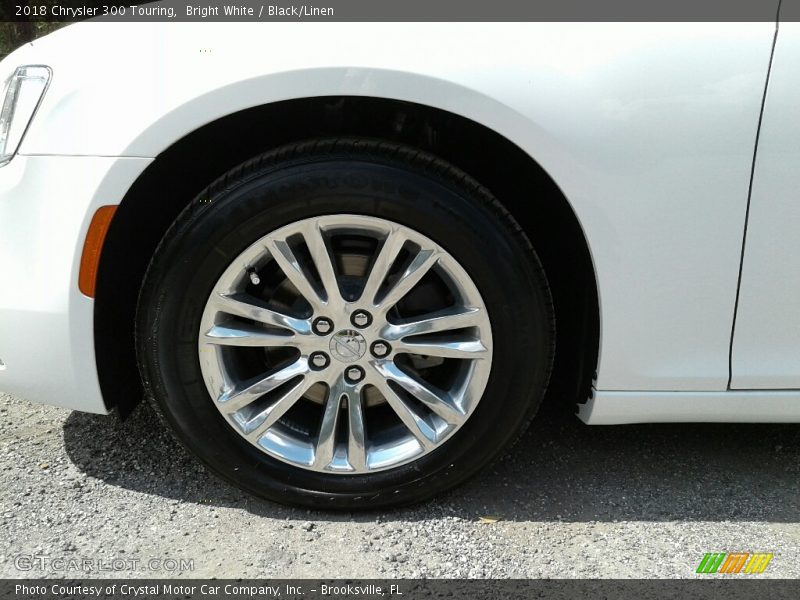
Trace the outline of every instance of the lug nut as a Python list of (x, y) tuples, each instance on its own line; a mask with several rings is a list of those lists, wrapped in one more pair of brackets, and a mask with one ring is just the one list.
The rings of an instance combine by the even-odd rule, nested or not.
[(345, 376), (348, 382), (352, 383), (356, 383), (362, 380), (364, 376), (364, 371), (359, 367), (350, 367), (345, 371)]
[(388, 355), (391, 349), (388, 343), (381, 341), (377, 341), (372, 344), (371, 349), (372, 354), (377, 358), (382, 358)]
[(322, 336), (329, 334), (333, 328), (333, 324), (331, 320), (325, 317), (321, 317), (316, 319), (313, 323), (312, 327), (315, 333)]
[(329, 357), (325, 353), (321, 352), (315, 352), (310, 355), (310, 362), (313, 368), (319, 369), (323, 369), (327, 367), (330, 361)]
[(351, 316), (351, 321), (353, 325), (359, 328), (363, 328), (369, 326), (372, 321), (372, 316), (367, 312), (363, 310), (359, 310), (354, 312)]

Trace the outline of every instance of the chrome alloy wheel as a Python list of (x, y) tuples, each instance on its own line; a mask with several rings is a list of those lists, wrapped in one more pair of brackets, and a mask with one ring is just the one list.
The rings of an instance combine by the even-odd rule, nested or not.
[(490, 319), (483, 301), (469, 275), (447, 251), (425, 236), (405, 226), (378, 218), (354, 215), (333, 215), (302, 220), (280, 228), (255, 242), (231, 262), (213, 288), (202, 315), (198, 348), (202, 375), (213, 402), (234, 430), (261, 451), (286, 463), (314, 471), (347, 474), (375, 472), (408, 463), (438, 448), (466, 422), (482, 397), (491, 370), (492, 346)]

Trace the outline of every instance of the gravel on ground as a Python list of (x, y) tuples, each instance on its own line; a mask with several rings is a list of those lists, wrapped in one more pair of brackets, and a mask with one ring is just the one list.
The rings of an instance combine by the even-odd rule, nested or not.
[[(295, 509), (255, 499), (213, 477), (172, 440), (145, 404), (139, 406), (127, 421), (36, 405), (0, 394), (0, 578), (36, 577), (341, 578), (692, 578), (705, 552), (774, 552), (774, 557), (762, 577), (800, 578), (800, 425), (654, 425), (587, 427), (571, 415), (543, 414), (506, 458), (469, 483), (426, 504), (391, 511), (358, 513), (327, 513)], [(69, 570), (83, 560), (88, 573)]]

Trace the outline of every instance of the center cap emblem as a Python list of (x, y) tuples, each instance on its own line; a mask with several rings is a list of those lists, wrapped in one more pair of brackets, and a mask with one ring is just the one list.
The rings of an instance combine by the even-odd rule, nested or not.
[(365, 339), (359, 332), (349, 329), (345, 329), (334, 334), (330, 341), (329, 347), (331, 355), (341, 362), (349, 363), (356, 361), (365, 355), (367, 344)]

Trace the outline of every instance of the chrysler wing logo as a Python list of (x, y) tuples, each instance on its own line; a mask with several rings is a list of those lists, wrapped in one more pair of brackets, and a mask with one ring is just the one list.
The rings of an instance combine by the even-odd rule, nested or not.
[(329, 348), (332, 356), (338, 360), (346, 363), (353, 362), (361, 358), (365, 354), (367, 346), (366, 341), (360, 333), (354, 330), (343, 330), (333, 335), (330, 341)]
[(727, 574), (736, 574), (740, 573), (749, 574), (759, 574), (764, 572), (773, 557), (773, 553), (757, 553), (739, 552), (737, 553), (706, 553), (697, 568), (696, 572), (706, 574), (722, 573)]

